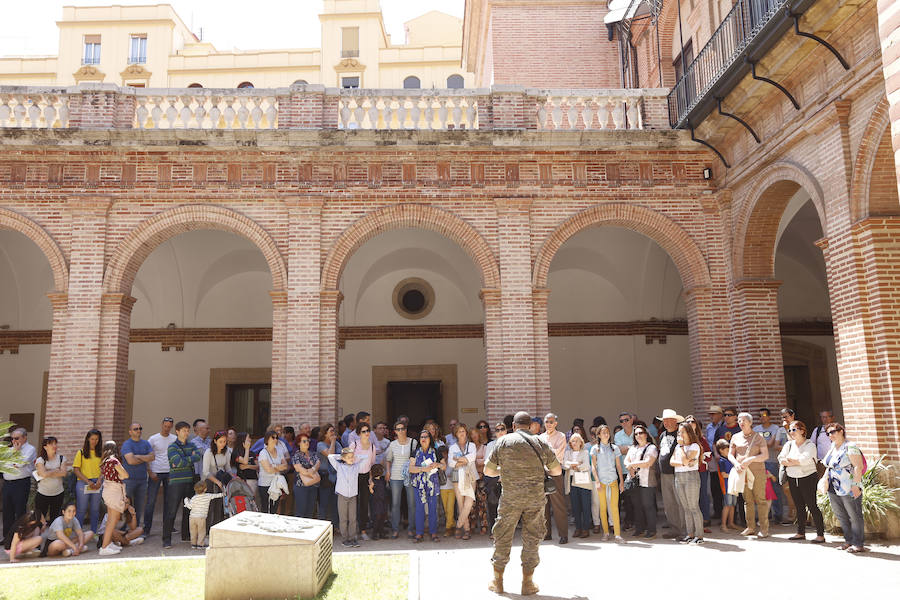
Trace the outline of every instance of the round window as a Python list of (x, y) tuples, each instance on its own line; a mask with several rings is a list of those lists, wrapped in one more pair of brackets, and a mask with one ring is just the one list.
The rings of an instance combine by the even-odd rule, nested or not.
[(434, 304), (434, 292), (432, 287), (424, 280), (417, 278), (409, 278), (398, 283), (394, 290), (393, 297), (393, 304), (396, 311), (406, 319), (421, 319), (431, 312)]

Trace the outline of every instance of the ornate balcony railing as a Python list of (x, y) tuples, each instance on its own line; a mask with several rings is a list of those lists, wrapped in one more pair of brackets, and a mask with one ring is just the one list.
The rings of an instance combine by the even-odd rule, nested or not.
[(690, 118), (693, 110), (712, 95), (713, 89), (729, 71), (738, 68), (750, 69), (744, 65), (748, 50), (778, 20), (785, 21), (776, 17), (789, 17), (784, 11), (791, 12), (792, 5), (811, 3), (788, 0), (738, 0), (713, 34), (708, 42), (687, 68), (668, 96), (669, 117), (672, 127), (681, 128), (699, 124)]
[(388, 89), (384, 90), (327, 88), (319, 85), (302, 85), (273, 89), (229, 89), (195, 88), (166, 89), (118, 87), (110, 84), (85, 84), (74, 87), (36, 87), (0, 86), (0, 128), (179, 129), (258, 130), (272, 129), (419, 130), (497, 130), (501, 129), (551, 131), (669, 129), (665, 89), (611, 89), (542, 90), (513, 86), (495, 86), (489, 89)]

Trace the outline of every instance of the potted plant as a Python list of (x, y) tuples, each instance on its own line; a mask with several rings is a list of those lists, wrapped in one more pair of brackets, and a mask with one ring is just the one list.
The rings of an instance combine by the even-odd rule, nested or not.
[[(862, 479), (862, 507), (866, 534), (884, 534), (888, 528), (888, 521), (900, 515), (900, 505), (897, 504), (896, 495), (900, 489), (889, 486), (891, 465), (883, 465), (884, 454), (869, 466)], [(839, 530), (839, 523), (833, 511), (828, 493), (817, 492), (818, 505), (822, 512), (827, 529), (832, 532)]]

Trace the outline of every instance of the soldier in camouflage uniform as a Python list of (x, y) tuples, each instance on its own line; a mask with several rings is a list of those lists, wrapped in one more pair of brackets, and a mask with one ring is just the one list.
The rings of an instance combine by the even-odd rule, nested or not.
[(524, 411), (516, 414), (514, 420), (515, 431), (498, 439), (484, 469), (485, 476), (500, 476), (502, 491), (498, 509), (498, 515), (492, 531), (494, 539), (494, 553), (492, 559), (494, 570), (494, 579), (489, 588), (492, 592), (503, 593), (503, 573), (508, 562), (516, 526), (521, 518), (523, 547), (521, 556), (523, 571), (522, 595), (536, 594), (539, 590), (532, 580), (533, 572), (539, 562), (538, 547), (545, 534), (544, 510), (546, 502), (543, 484), (545, 469), (552, 475), (561, 475), (561, 466), (551, 448), (529, 432), (532, 417)]

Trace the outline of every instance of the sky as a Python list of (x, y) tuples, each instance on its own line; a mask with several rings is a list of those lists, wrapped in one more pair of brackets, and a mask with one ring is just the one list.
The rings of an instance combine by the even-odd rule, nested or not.
[[(204, 40), (209, 41), (219, 50), (241, 49), (319, 48), (321, 35), (318, 16), (323, 3), (319, 0), (167, 0), (188, 26), (199, 36), (202, 27)], [(17, 55), (56, 55), (58, 51), (58, 32), (56, 21), (61, 18), (63, 6), (136, 5), (158, 3), (153, 0), (37, 0), (23, 1), (1, 0), (3, 13), (0, 19), (0, 56)], [(394, 43), (404, 43), (403, 23), (426, 12), (437, 10), (462, 18), (465, 0), (380, 0), (387, 30)]]

